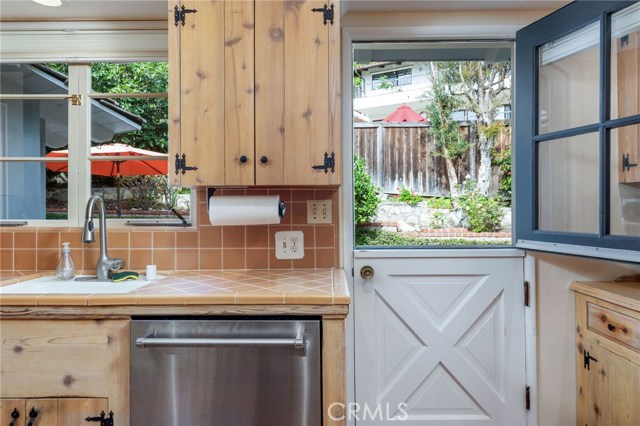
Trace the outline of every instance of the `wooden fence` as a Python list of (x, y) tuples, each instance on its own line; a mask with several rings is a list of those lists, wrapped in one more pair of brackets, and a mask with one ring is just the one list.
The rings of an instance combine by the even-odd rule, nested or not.
[[(441, 196), (450, 194), (445, 159), (436, 154), (436, 147), (428, 131), (430, 124), (416, 123), (354, 123), (354, 153), (365, 159), (374, 182), (383, 192), (395, 194), (403, 187), (423, 196)], [(476, 178), (480, 157), (476, 152), (475, 144), (471, 144), (469, 151), (456, 161), (458, 178), (461, 183), (467, 174)], [(467, 140), (476, 139), (474, 127), (469, 125), (462, 125), (461, 129)], [(507, 128), (499, 138), (499, 145), (508, 146), (510, 142), (510, 133)], [(493, 193), (499, 187), (499, 174), (496, 168), (489, 192)]]

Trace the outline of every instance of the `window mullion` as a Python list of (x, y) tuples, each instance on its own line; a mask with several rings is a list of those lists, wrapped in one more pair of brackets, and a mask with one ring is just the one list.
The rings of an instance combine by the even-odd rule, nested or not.
[(91, 102), (89, 96), (91, 85), (91, 66), (84, 65), (69, 65), (69, 93), (81, 95), (82, 101), (80, 105), (74, 106), (70, 105), (69, 116), (69, 218), (71, 226), (80, 226), (84, 214), (83, 210), (90, 193), (90, 163), (87, 159), (90, 153), (91, 129)]

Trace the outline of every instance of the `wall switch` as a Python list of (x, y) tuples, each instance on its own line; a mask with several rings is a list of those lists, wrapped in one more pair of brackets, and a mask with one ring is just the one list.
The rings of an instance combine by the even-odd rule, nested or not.
[(283, 231), (275, 233), (276, 257), (278, 259), (302, 259), (304, 256), (304, 233), (301, 231)]
[(332, 200), (307, 200), (307, 223), (312, 224), (324, 223), (331, 224), (332, 222)]

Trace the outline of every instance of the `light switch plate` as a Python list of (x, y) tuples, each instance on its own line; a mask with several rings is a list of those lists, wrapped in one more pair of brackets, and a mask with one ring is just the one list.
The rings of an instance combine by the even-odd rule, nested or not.
[(283, 231), (281, 232), (276, 232), (275, 235), (276, 259), (302, 259), (304, 256), (304, 233), (301, 231)]
[(320, 224), (318, 223), (331, 224), (332, 222), (332, 200), (307, 200), (307, 223), (310, 224)]

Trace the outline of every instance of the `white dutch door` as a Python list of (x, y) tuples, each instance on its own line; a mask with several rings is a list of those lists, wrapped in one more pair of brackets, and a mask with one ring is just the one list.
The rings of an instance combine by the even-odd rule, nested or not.
[[(355, 378), (356, 405), (350, 407), (350, 415), (358, 426), (415, 425), (525, 425), (525, 338), (523, 292), (523, 259), (519, 257), (483, 257), (480, 250), (468, 257), (426, 257), (424, 252), (407, 252), (407, 257), (381, 252), (360, 254), (356, 251), (354, 260)], [(365, 280), (359, 272), (367, 266), (373, 268), (373, 277)]]

